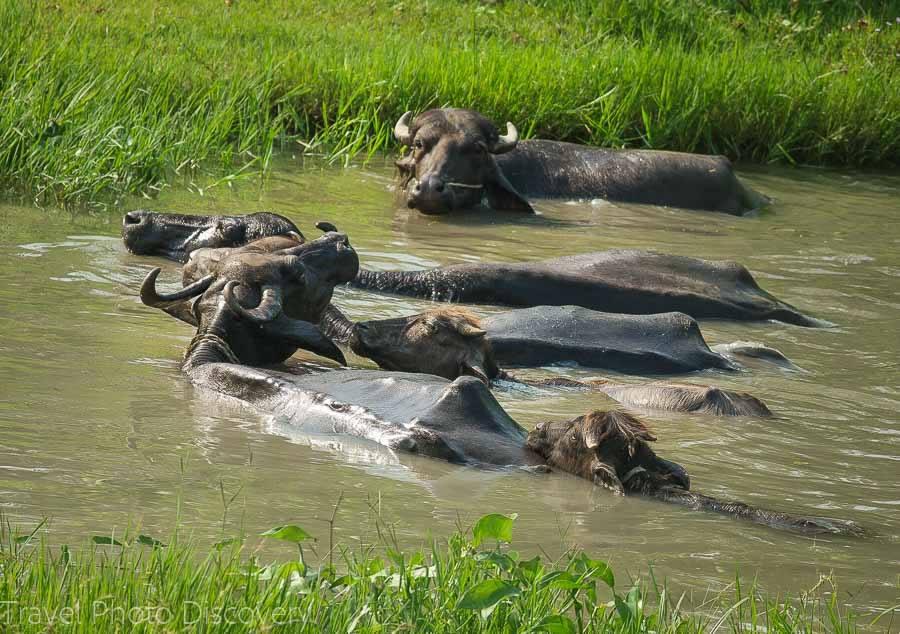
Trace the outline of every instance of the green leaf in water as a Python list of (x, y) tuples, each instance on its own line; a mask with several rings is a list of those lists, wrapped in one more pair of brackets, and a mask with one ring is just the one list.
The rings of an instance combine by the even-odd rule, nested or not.
[(492, 563), (502, 570), (508, 572), (514, 568), (515, 564), (511, 557), (503, 553), (494, 551), (489, 551), (485, 552), (480, 552), (475, 555), (475, 560), (482, 562), (486, 561)]
[(519, 588), (498, 579), (486, 579), (468, 590), (461, 599), (458, 607), (462, 609), (481, 610), (482, 616), (488, 617), (498, 603), (503, 600), (520, 594)]
[(299, 543), (306, 540), (313, 539), (313, 537), (301, 528), (295, 525), (285, 525), (272, 528), (260, 534), (262, 536), (295, 543)]
[(100, 545), (107, 545), (124, 546), (121, 542), (109, 536), (96, 536), (96, 535), (92, 537), (92, 543)]
[(577, 568), (585, 573), (588, 578), (594, 578), (601, 579), (605, 584), (611, 588), (615, 588), (615, 580), (613, 572), (610, 566), (605, 561), (589, 559), (586, 555), (582, 554), (576, 561)]
[(508, 543), (512, 541), (512, 529), (514, 521), (518, 515), (514, 513), (509, 516), (498, 514), (487, 514), (480, 518), (473, 529), (474, 539), (474, 545), (477, 546), (481, 544), (485, 538), (489, 538)]
[(563, 570), (556, 570), (545, 574), (538, 582), (538, 586), (542, 588), (567, 589), (581, 589), (585, 586), (577, 580), (570, 572)]
[(539, 556), (536, 556), (531, 559), (519, 563), (518, 566), (519, 570), (524, 578), (530, 582), (534, 582), (537, 577), (543, 570), (543, 565)]
[(147, 535), (142, 534), (138, 536), (136, 541), (140, 544), (145, 546), (149, 546), (155, 548), (162, 548), (167, 545)]

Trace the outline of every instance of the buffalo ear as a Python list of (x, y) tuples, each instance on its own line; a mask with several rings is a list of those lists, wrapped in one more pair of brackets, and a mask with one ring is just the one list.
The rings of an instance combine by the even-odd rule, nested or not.
[(616, 474), (615, 470), (612, 466), (594, 459), (591, 465), (591, 469), (592, 481), (597, 485), (606, 488), (616, 495), (624, 496), (625, 492), (624, 487)]
[(461, 367), (461, 374), (472, 376), (480, 380), (490, 387), (490, 379), (484, 369), (476, 363), (471, 363), (464, 361)]
[(194, 313), (193, 308), (198, 298), (191, 298), (164, 307), (160, 307), (164, 312), (177, 319), (195, 327), (199, 326), (197, 317)]
[(526, 213), (534, 213), (534, 209), (530, 204), (509, 182), (495, 162), (493, 178), (486, 183), (485, 191), (490, 206), (496, 210), (525, 212)]
[(282, 314), (275, 319), (262, 325), (265, 335), (285, 342), (285, 343), (314, 353), (320, 356), (331, 359), (343, 366), (347, 365), (346, 359), (340, 349), (315, 325), (301, 320), (289, 318)]

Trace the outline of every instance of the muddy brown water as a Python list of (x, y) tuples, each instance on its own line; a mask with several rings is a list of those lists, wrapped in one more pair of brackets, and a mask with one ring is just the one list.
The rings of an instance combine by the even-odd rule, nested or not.
[[(900, 578), (900, 177), (810, 170), (744, 170), (746, 181), (778, 200), (773, 210), (751, 218), (599, 202), (538, 202), (539, 217), (527, 218), (494, 214), (448, 218), (423, 217), (396, 202), (391, 168), (381, 165), (343, 169), (308, 169), (286, 161), (261, 190), (251, 185), (197, 192), (167, 190), (158, 198), (91, 215), (5, 204), (0, 209), (0, 507), (10, 522), (28, 528), (45, 516), (51, 518), (51, 541), (70, 541), (136, 524), (155, 537), (169, 535), (177, 521), (203, 540), (243, 531), (253, 534), (288, 521), (326, 538), (325, 518), (342, 491), (336, 534), (345, 544), (373, 538), (375, 506), (394, 524), (402, 545), (417, 546), (487, 512), (517, 513), (515, 548), (556, 555), (573, 543), (612, 563), (619, 575), (654, 573), (696, 596), (756, 575), (767, 590), (798, 592), (832, 571), (839, 582), (841, 600), (867, 612), (883, 609), (898, 601)], [(266, 209), (285, 214), (314, 237), (314, 221), (327, 218), (349, 234), (364, 266), (384, 270), (478, 261), (521, 261), (616, 247), (646, 248), (713, 259), (734, 258), (748, 266), (765, 288), (808, 312), (838, 324), (834, 329), (808, 329), (776, 323), (701, 322), (709, 344), (754, 339), (779, 348), (803, 370), (792, 372), (755, 361), (737, 375), (709, 370), (682, 379), (748, 390), (766, 401), (777, 418), (755, 419), (644, 413), (658, 436), (656, 452), (687, 467), (696, 491), (790, 512), (852, 519), (877, 534), (869, 539), (800, 536), (637, 498), (619, 499), (570, 476), (483, 471), (389, 453), (352, 439), (303, 436), (277, 419), (213, 399), (189, 386), (177, 368), (191, 329), (139, 303), (136, 288), (151, 266), (164, 266), (163, 281), (177, 282), (177, 265), (125, 253), (119, 236), (122, 211), (140, 206), (189, 213), (237, 213)], [(496, 393), (503, 405), (526, 427), (612, 404), (603, 394), (509, 391)], [(397, 316), (424, 309), (428, 302), (339, 288), (335, 301), (356, 319)], [(596, 370), (559, 368), (522, 371), (525, 375), (613, 376)], [(239, 493), (224, 514), (220, 482), (227, 498)]]

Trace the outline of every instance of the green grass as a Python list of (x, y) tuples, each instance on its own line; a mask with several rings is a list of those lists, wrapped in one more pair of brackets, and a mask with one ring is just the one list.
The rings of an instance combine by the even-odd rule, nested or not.
[(160, 2), (149, 0), (0, 0), (0, 190), (30, 195), (39, 202), (77, 203), (131, 194), (154, 195), (160, 187), (204, 173), (223, 180), (266, 171), (274, 152), (314, 153), (339, 162), (394, 148), (389, 132), (401, 112), (451, 104), (476, 108), (500, 122), (512, 120), (524, 134), (608, 146), (661, 148), (724, 154), (739, 160), (866, 166), (900, 164), (900, 1), (642, 0), (497, 2), (485, 3), (443, 0), (234, 1)]
[(651, 575), (633, 582), (618, 578), (606, 563), (572, 550), (556, 561), (521, 555), (510, 548), (514, 516), (486, 515), (476, 523), (471, 533), (461, 531), (423, 550), (401, 552), (388, 525), (380, 524), (381, 543), (352, 550), (329, 544), (318, 565), (304, 560), (303, 546), (311, 537), (299, 526), (280, 526), (262, 535), (300, 546), (298, 558), (264, 564), (257, 539), (223, 540), (201, 557), (196, 542), (174, 536), (168, 545), (143, 535), (99, 536), (83, 548), (50, 547), (33, 532), (21, 535), (7, 530), (0, 547), (0, 629), (12, 632), (224, 632), (545, 632), (686, 633), (701, 632), (856, 632), (859, 624), (892, 630), (895, 608), (874, 616), (861, 617), (842, 607), (832, 580), (825, 578), (812, 590), (787, 599), (767, 596), (754, 586), (745, 589), (740, 583), (687, 609), (685, 596), (674, 596)]

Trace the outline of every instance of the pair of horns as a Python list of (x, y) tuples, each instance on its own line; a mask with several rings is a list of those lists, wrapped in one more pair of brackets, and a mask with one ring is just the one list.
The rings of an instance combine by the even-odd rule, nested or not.
[[(235, 281), (229, 281), (224, 288), (224, 296), (228, 306), (236, 314), (255, 323), (261, 324), (274, 320), (282, 312), (282, 292), (280, 288), (273, 286), (263, 286), (261, 302), (255, 308), (246, 308), (239, 301), (234, 292), (235, 287), (240, 284)], [(173, 293), (159, 293), (156, 288), (156, 281), (161, 271), (161, 268), (154, 268), (147, 276), (142, 284), (140, 293), (141, 301), (146, 305), (156, 308), (165, 309), (176, 303), (199, 296), (209, 288), (214, 280), (214, 275), (209, 275)]]
[(633, 455), (636, 448), (640, 441), (651, 442), (657, 440), (647, 427), (639, 420), (623, 412), (597, 410), (583, 416), (583, 436), (585, 444), (588, 449), (594, 449), (611, 437), (618, 436), (624, 441), (629, 451), (629, 455)]
[[(494, 154), (501, 154), (509, 151), (515, 148), (519, 140), (518, 132), (515, 126), (510, 122), (506, 122), (507, 130), (506, 135), (500, 135), (496, 143), (490, 148), (490, 152)], [(404, 145), (408, 146), (412, 146), (413, 142), (413, 136), (410, 127), (412, 115), (412, 111), (406, 111), (395, 124), (394, 131), (395, 138)]]

